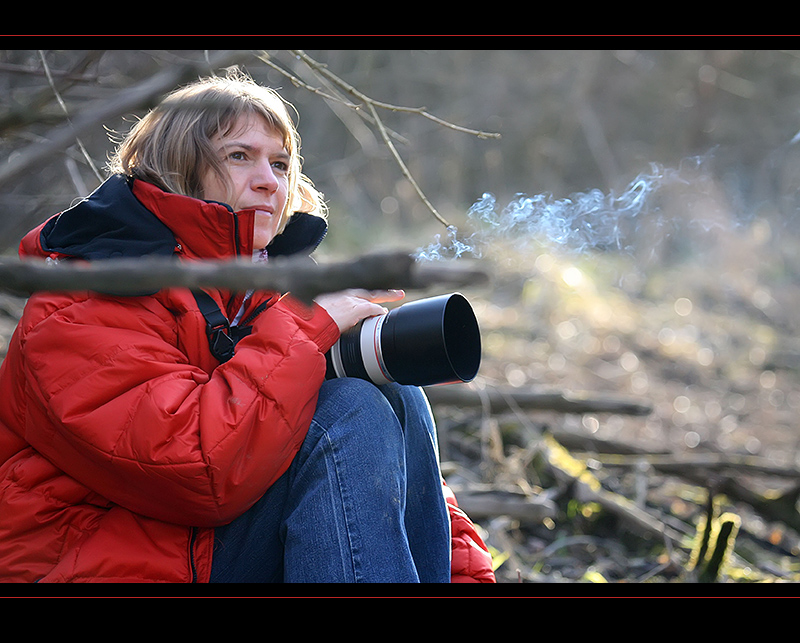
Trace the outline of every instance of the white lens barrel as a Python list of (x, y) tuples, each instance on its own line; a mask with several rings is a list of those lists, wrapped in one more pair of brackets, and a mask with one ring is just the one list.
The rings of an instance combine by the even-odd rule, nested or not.
[(365, 319), (360, 332), (360, 344), (363, 366), (372, 382), (379, 385), (394, 381), (387, 370), (383, 359), (381, 347), (381, 331), (386, 314)]

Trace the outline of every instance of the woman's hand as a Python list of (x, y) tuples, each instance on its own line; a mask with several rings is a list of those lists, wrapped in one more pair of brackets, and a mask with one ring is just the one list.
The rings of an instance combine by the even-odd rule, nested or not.
[(337, 324), (341, 333), (354, 326), (363, 319), (377, 315), (385, 314), (389, 311), (379, 304), (397, 301), (403, 298), (406, 294), (401, 290), (389, 290), (371, 291), (360, 289), (352, 289), (344, 291), (320, 295), (315, 300), (317, 304), (324, 308)]

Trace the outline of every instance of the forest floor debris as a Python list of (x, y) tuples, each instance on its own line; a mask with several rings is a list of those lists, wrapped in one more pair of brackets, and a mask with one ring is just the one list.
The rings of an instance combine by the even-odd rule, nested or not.
[[(477, 292), (471, 297), (482, 325), (484, 360), (479, 377), (461, 393), (461, 401), (476, 395), (478, 403), (453, 405), (432, 390), (448, 483), (464, 496), (465, 511), (473, 511), (493, 552), (499, 582), (583, 582), (668, 583), (710, 581), (779, 583), (800, 581), (800, 515), (796, 507), (800, 485), (798, 414), (800, 410), (800, 352), (796, 339), (799, 301), (797, 253), (764, 253), (753, 247), (749, 257), (761, 257), (757, 266), (710, 267), (701, 259), (661, 267), (651, 275), (635, 273), (611, 283), (602, 266), (616, 258), (576, 259), (540, 254), (513, 270), (497, 274), (491, 293)], [(702, 575), (712, 555), (707, 541), (707, 560), (696, 561), (708, 516), (715, 530), (724, 521), (732, 531), (719, 567), (711, 577)], [(578, 393), (584, 399), (629, 401), (629, 407), (523, 408), (529, 396), (555, 400)], [(487, 512), (492, 491), (498, 493), (494, 513)], [(652, 412), (635, 413), (636, 399)], [(510, 400), (504, 410), (496, 398)]]

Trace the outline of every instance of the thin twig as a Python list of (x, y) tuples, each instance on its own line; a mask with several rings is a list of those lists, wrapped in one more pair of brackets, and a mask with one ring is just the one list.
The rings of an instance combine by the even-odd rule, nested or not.
[(359, 109), (359, 105), (345, 100), (338, 96), (325, 92), (318, 88), (310, 85), (287, 70), (281, 67), (273, 62), (270, 55), (266, 52), (261, 52), (257, 57), (264, 63), (289, 79), (292, 84), (321, 97), (324, 99), (339, 102), (355, 110)]
[[(266, 64), (287, 78), (292, 84), (320, 97), (324, 100), (336, 103), (350, 109), (358, 116), (372, 125), (376, 125), (370, 114), (364, 111), (362, 103), (356, 103), (346, 99), (334, 85), (329, 78), (321, 76), (314, 68), (309, 66), (310, 71), (325, 85), (325, 90), (309, 84), (275, 63), (267, 52), (262, 52), (258, 57)], [(407, 139), (398, 133), (387, 129), (392, 138), (404, 144), (408, 143)]]
[(373, 103), (369, 102), (367, 105), (378, 127), (381, 137), (395, 159), (402, 173), (410, 183), (420, 198), (437, 220), (438, 220), (447, 228), (451, 227), (448, 221), (444, 219), (438, 211), (428, 199), (411, 174), (410, 171), (400, 156), (391, 140), (390, 139)]
[[(170, 66), (158, 73), (148, 77), (137, 84), (119, 92), (112, 99), (100, 99), (84, 106), (79, 114), (74, 115), (71, 123), (48, 132), (46, 138), (19, 151), (12, 160), (0, 165), (0, 187), (14, 180), (39, 163), (49, 161), (54, 154), (62, 152), (64, 148), (72, 145), (77, 137), (97, 126), (108, 119), (115, 118), (148, 103), (155, 98), (172, 89), (181, 82), (195, 78), (199, 72), (207, 67), (207, 62), (197, 63), (192, 62), (182, 65)], [(212, 67), (224, 67), (235, 64), (251, 54), (238, 50), (217, 52), (212, 62)]]
[[(67, 118), (67, 121), (71, 123), (70, 115), (66, 105), (61, 95), (56, 86), (49, 66), (43, 51), (38, 49), (39, 56), (42, 63), (47, 80), (59, 104)], [(98, 180), (102, 182), (103, 178), (79, 136), (76, 136), (75, 140), (84, 158)]]
[(373, 106), (391, 111), (417, 114), (453, 130), (474, 135), (480, 138), (500, 138), (501, 134), (472, 129), (460, 126), (430, 114), (424, 107), (405, 107), (376, 100), (367, 96), (330, 71), (326, 66), (314, 60), (301, 50), (291, 50), (292, 54), (296, 56), (312, 69), (327, 78), (346, 91), (365, 103)]
[[(324, 65), (313, 59), (301, 50), (290, 50), (290, 53), (307, 65), (311, 70), (343, 91), (351, 95), (367, 107), (367, 111), (379, 131), (382, 139), (398, 165), (403, 175), (410, 183), (419, 197), (435, 218), (447, 228), (452, 226), (438, 211), (424, 193), (398, 152), (383, 122), (377, 112), (378, 107), (395, 112), (403, 112), (419, 115), (450, 129), (484, 138), (499, 138), (501, 134), (471, 129), (456, 125), (431, 114), (424, 108), (405, 107), (376, 100), (371, 98), (333, 73)], [(360, 105), (342, 100), (309, 85), (270, 62), (268, 54), (262, 54), (261, 59), (275, 69), (286, 75), (293, 83), (328, 99), (338, 101), (360, 112)]]

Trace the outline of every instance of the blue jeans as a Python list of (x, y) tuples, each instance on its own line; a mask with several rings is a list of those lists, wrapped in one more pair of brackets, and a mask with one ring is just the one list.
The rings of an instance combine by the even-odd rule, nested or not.
[(379, 387), (360, 379), (342, 378), (325, 381), (321, 389), (317, 408), (305, 441), (289, 468), (251, 509), (228, 525), (215, 530), (215, 547), (210, 582), (450, 582), (450, 522), (441, 487), (436, 432), (427, 399), (419, 388), (391, 384)]

